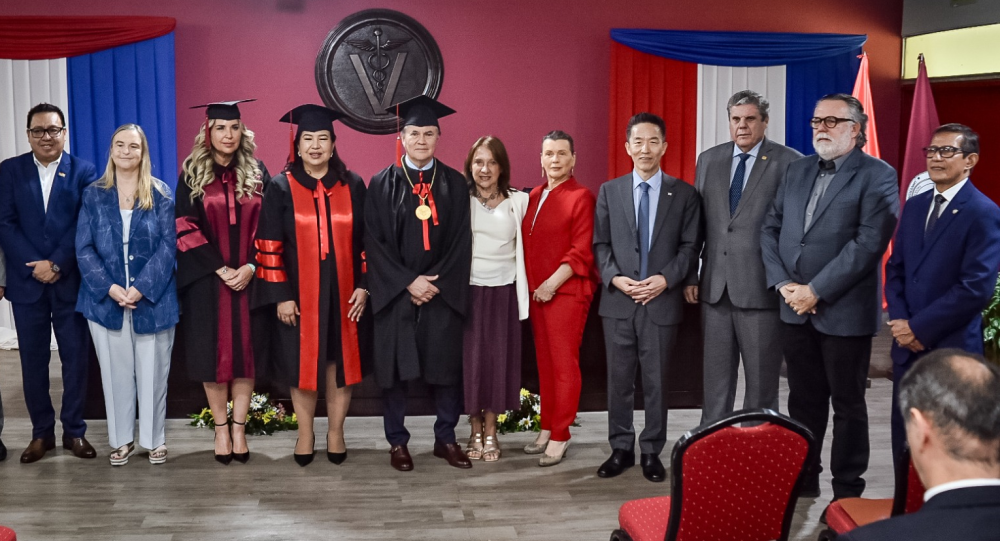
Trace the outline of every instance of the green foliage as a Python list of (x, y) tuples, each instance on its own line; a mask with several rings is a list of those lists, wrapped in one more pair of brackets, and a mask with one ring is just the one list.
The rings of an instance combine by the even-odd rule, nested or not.
[(985, 357), (995, 364), (1000, 365), (1000, 281), (997, 282), (993, 296), (983, 314), (983, 329)]
[[(250, 403), (250, 409), (247, 416), (245, 432), (249, 435), (270, 435), (278, 431), (297, 430), (298, 426), (295, 413), (289, 416), (281, 404), (273, 404), (267, 394), (253, 393)], [(215, 421), (210, 409), (206, 407), (198, 413), (188, 415), (192, 420), (190, 426), (215, 428)], [(232, 416), (233, 402), (228, 402), (227, 407), (227, 418)]]

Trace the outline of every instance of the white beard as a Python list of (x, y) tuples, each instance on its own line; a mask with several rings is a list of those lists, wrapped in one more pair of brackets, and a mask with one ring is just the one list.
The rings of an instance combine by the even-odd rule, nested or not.
[(814, 148), (819, 156), (825, 160), (831, 160), (846, 154), (852, 149), (854, 141), (848, 131), (840, 140), (834, 139), (818, 139), (815, 135), (813, 141)]

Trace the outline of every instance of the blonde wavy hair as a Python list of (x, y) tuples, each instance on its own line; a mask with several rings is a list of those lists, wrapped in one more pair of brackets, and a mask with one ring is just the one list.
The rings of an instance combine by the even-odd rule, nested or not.
[(107, 165), (104, 174), (98, 181), (98, 186), (106, 190), (116, 187), (116, 166), (112, 157), (115, 139), (119, 133), (128, 130), (135, 131), (139, 136), (141, 143), (141, 157), (139, 171), (139, 177), (136, 191), (138, 208), (148, 210), (154, 207), (152, 190), (154, 188), (164, 196), (169, 198), (169, 193), (164, 183), (151, 175), (151, 161), (149, 155), (149, 146), (145, 133), (139, 125), (130, 123), (118, 127), (112, 135)]
[[(205, 147), (205, 139), (206, 129), (204, 122), (197, 133), (191, 153), (183, 162), (182, 169), (185, 176), (185, 182), (191, 189), (190, 199), (192, 203), (197, 199), (204, 196), (204, 187), (212, 182), (215, 177), (213, 166), (214, 162), (212, 150)], [(250, 130), (240, 120), (242, 133), (240, 145), (235, 154), (234, 159), (238, 160), (236, 168), (237, 183), (235, 189), (238, 197), (252, 197), (259, 191), (262, 184), (262, 175), (255, 157), (256, 145), (254, 141), (254, 133)], [(209, 130), (215, 125), (216, 120), (207, 120)]]

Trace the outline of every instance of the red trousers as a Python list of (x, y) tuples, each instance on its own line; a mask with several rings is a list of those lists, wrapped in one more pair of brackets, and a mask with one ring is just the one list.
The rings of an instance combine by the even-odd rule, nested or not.
[(530, 306), (530, 317), (535, 345), (540, 386), (541, 412), (541, 429), (551, 431), (551, 440), (566, 441), (570, 439), (569, 427), (575, 420), (578, 409), (581, 390), (581, 380), (579, 352), (590, 304), (589, 299), (573, 295), (557, 294), (548, 303), (539, 303), (533, 300)]

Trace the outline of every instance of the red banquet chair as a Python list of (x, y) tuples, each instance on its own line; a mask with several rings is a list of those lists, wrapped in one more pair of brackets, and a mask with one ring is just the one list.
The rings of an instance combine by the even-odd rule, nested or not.
[(870, 523), (896, 516), (917, 511), (921, 508), (925, 489), (913, 465), (908, 448), (906, 448), (897, 464), (895, 475), (895, 484), (894, 497), (890, 499), (845, 498), (831, 503), (826, 512), (827, 529), (820, 533), (817, 541), (832, 541), (839, 535)]
[[(671, 458), (671, 495), (626, 502), (619, 510), (619, 529), (612, 532), (611, 541), (787, 541), (797, 497), (802, 483), (804, 466), (819, 451), (812, 433), (801, 423), (771, 410), (758, 409), (738, 411), (716, 422), (703, 425), (685, 434), (674, 446)], [(738, 426), (747, 422), (760, 424), (750, 427)]]

